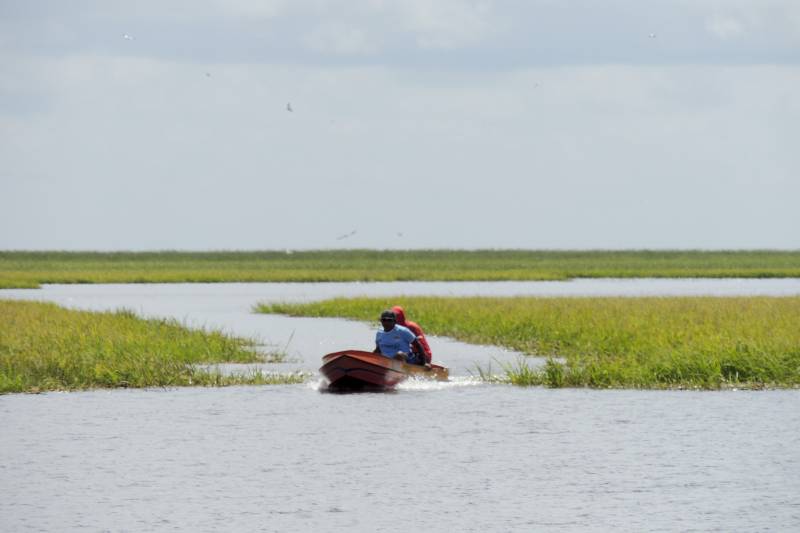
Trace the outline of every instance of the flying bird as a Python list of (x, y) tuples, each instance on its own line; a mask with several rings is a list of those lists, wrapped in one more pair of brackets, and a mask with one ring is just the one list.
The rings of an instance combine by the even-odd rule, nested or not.
[(125, 33), (124, 35), (123, 33), (123, 39), (128, 40), (134, 40), (134, 37), (129, 34)]
[(357, 232), (357, 230), (355, 229), (350, 232), (346, 234), (341, 235), (336, 238), (336, 240), (342, 240), (350, 237), (356, 234)]
[(654, 33), (650, 33), (649, 36), (651, 38), (656, 38), (656, 34)]
[(286, 108), (288, 112), (293, 112), (293, 110), (290, 101), (288, 104), (287, 102)]

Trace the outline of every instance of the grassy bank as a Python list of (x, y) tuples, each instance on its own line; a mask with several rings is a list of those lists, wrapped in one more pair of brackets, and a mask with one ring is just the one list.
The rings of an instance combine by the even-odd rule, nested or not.
[(304, 378), (294, 375), (275, 375), (259, 372), (242, 375), (223, 375), (216, 371), (198, 368), (196, 364), (215, 363), (246, 363), (263, 361), (263, 356), (255, 351), (254, 341), (230, 336), (214, 331), (190, 330), (171, 320), (144, 320), (125, 310), (101, 313), (69, 310), (47, 303), (0, 300), (0, 393), (123, 387), (183, 386), (194, 385), (212, 386), (298, 382)]
[(395, 304), (404, 305), (410, 317), (421, 324), (428, 333), (449, 336), (466, 342), (499, 345), (533, 355), (551, 357), (544, 369), (534, 369), (524, 362), (505, 368), (506, 378), (516, 384), (561, 387), (668, 388), (686, 387), (712, 389), (729, 386), (748, 387), (794, 387), (800, 385), (800, 297), (687, 298), (444, 298), (425, 297), (394, 299), (339, 299), (303, 305), (261, 305), (258, 311), (307, 316), (337, 316), (374, 321), (381, 310)]
[(117, 253), (65, 252), (0, 252), (0, 288), (21, 287), (36, 287), (44, 283), (230, 282), (285, 281), (308, 282), (331, 281), (399, 281), (403, 280), (454, 281), (487, 280), (556, 280), (589, 277), (800, 277), (800, 251), (523, 251), (519, 250), (491, 251), (383, 251), (350, 250), (346, 251), (260, 252), (121, 252)]

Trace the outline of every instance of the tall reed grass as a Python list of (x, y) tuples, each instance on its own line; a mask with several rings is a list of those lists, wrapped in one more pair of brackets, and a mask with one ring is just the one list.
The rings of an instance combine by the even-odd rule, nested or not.
[(548, 359), (544, 368), (534, 368), (525, 361), (504, 368), (507, 379), (517, 384), (577, 387), (674, 388), (686, 387), (712, 389), (729, 386), (746, 387), (795, 387), (800, 385), (800, 297), (581, 298), (458, 298), (410, 297), (391, 300), (378, 298), (338, 299), (308, 304), (260, 305), (258, 311), (307, 316), (338, 316), (362, 320), (375, 320), (382, 309), (399, 304), (405, 307), (410, 318), (418, 322), (431, 334), (442, 335), (473, 343), (498, 345)]
[(19, 287), (36, 287), (43, 283), (240, 282), (404, 281), (410, 280), (447, 281), (550, 280), (596, 277), (800, 277), (800, 251), (548, 251), (492, 250), (468, 251), (445, 250), (397, 251), (346, 250), (342, 251), (248, 252), (0, 252), (0, 288)]
[(249, 363), (263, 361), (263, 355), (257, 352), (255, 341), (226, 335), (218, 331), (189, 329), (172, 320), (143, 320), (128, 310), (102, 313), (68, 310), (52, 304), (35, 302), (0, 300), (0, 393), (116, 387), (146, 387), (282, 383), (303, 381), (304, 377), (297, 375), (275, 375), (256, 371), (245, 374), (226, 375), (218, 371), (197, 367), (201, 363)]

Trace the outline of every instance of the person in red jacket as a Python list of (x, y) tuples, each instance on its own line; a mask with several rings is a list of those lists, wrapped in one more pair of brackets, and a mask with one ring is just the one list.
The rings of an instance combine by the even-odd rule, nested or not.
[(396, 317), (396, 323), (405, 327), (412, 331), (416, 335), (419, 346), (421, 346), (423, 350), (423, 354), (416, 354), (416, 363), (425, 365), (430, 364), (432, 359), (432, 353), (422, 328), (416, 323), (412, 321), (406, 320), (404, 309), (400, 306), (394, 306), (391, 310), (393, 311)]

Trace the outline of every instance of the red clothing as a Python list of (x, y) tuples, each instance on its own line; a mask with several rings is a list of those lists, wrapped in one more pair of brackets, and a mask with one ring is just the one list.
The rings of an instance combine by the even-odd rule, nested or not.
[(417, 336), (417, 340), (424, 351), (425, 362), (430, 363), (432, 359), (432, 352), (422, 329), (418, 324), (412, 321), (406, 321), (404, 310), (401, 306), (394, 306), (392, 309), (396, 317), (396, 323), (409, 329)]

